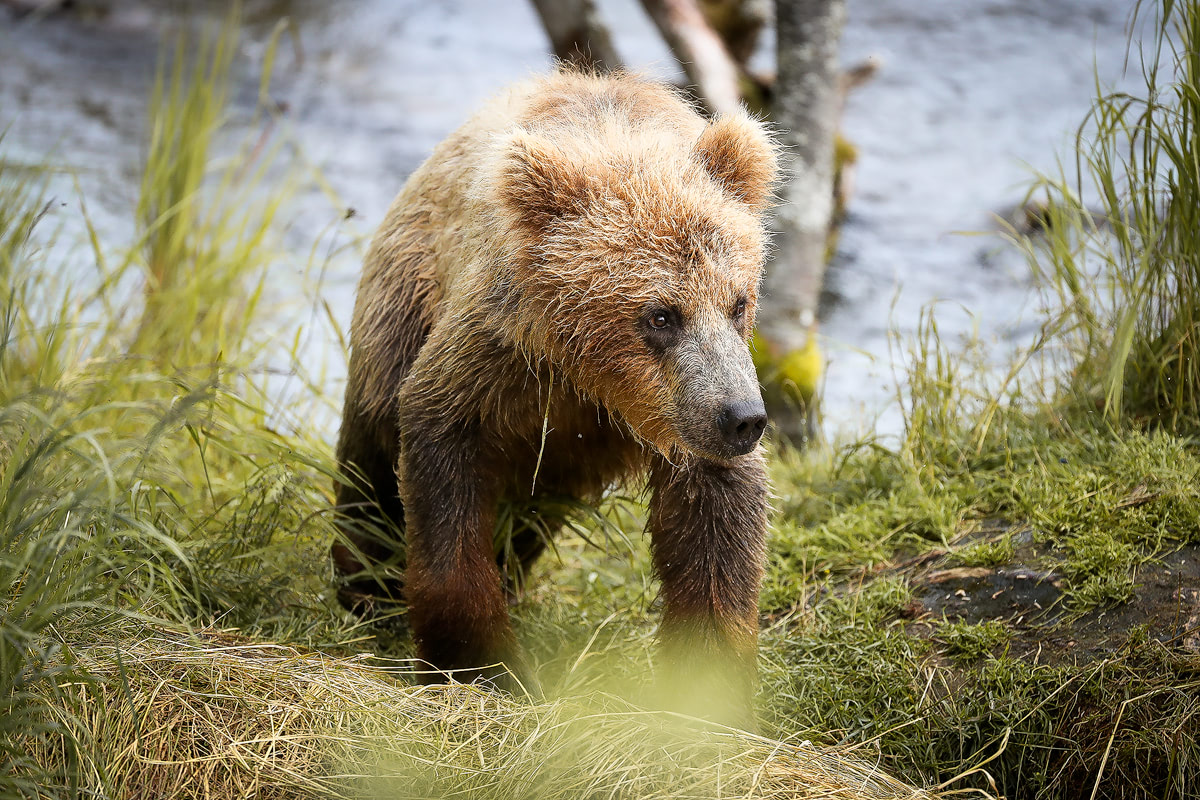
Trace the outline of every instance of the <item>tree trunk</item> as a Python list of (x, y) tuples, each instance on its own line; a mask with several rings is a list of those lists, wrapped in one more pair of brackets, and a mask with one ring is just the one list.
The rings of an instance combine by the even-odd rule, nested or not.
[(642, 0), (643, 5), (683, 69), (700, 100), (713, 115), (739, 110), (741, 101), (740, 71), (721, 38), (709, 25), (695, 0)]
[(771, 3), (767, 0), (699, 0), (699, 7), (710, 27), (717, 32), (736, 63), (744, 70), (757, 47), (760, 34), (771, 17)]
[(610, 33), (600, 17), (593, 0), (532, 0), (557, 57), (564, 62), (594, 69), (601, 72), (611, 72), (623, 67), (622, 62), (613, 44)]
[[(845, 0), (783, 0), (776, 5), (778, 75), (774, 90), (774, 118), (781, 129), (784, 144), (783, 183), (780, 189), (781, 201), (774, 220), (775, 254), (766, 274), (764, 298), (759, 316), (759, 332), (773, 363), (785, 363), (792, 352), (813, 351), (817, 308), (826, 260), (826, 245), (833, 209), (834, 143), (839, 113), (838, 45), (845, 18)], [(768, 392), (771, 413), (778, 430), (794, 442), (802, 442), (812, 431), (814, 409), (813, 386), (785, 373), (783, 391)]]

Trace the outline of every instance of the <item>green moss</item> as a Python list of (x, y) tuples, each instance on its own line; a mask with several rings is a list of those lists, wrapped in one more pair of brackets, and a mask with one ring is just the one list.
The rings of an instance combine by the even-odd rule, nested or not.
[(958, 622), (945, 622), (937, 626), (935, 637), (944, 646), (946, 654), (961, 661), (975, 661), (994, 654), (999, 649), (1006, 645), (1010, 638), (1010, 631), (1004, 623), (997, 620), (988, 620), (980, 623)]
[(1012, 536), (1006, 534), (992, 540), (974, 542), (956, 549), (954, 553), (954, 562), (967, 567), (995, 567), (1004, 565), (1012, 561), (1015, 553), (1015, 548)]

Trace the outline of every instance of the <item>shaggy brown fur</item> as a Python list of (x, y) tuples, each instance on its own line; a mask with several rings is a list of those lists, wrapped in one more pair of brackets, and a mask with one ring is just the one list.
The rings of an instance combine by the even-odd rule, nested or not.
[(362, 478), (337, 487), (352, 546), (336, 545), (333, 557), (344, 575), (360, 571), (362, 560), (387, 557), (387, 529), (404, 528), (409, 549), (403, 589), (420, 655), (440, 670), (472, 669), (517, 659), (493, 546), (496, 505), (505, 498), (563, 494), (593, 501), (616, 482), (649, 473), (652, 496), (649, 529), (665, 601), (662, 636), (669, 663), (696, 662), (695, 646), (731, 668), (743, 703), (752, 685), (767, 490), (758, 441), (765, 419), (745, 340), (752, 328), (765, 246), (761, 218), (775, 175), (775, 147), (760, 125), (742, 114), (707, 122), (670, 90), (640, 79), (563, 72), (518, 86), (493, 102), (439, 146), (399, 193), (367, 256), (352, 324), (352, 352), (338, 456), (346, 472)]

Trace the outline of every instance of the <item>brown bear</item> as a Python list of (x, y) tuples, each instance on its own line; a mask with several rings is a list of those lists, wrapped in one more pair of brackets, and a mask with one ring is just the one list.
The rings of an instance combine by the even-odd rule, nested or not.
[[(334, 546), (336, 566), (349, 577), (390, 549), (370, 531), (404, 529), (407, 545), (403, 592), (420, 658), (461, 678), (477, 677), (486, 665), (518, 662), (493, 535), (498, 503), (507, 498), (567, 495), (594, 502), (614, 485), (649, 474), (649, 532), (664, 605), (660, 636), (671, 680), (709, 669), (747, 708), (753, 679), (768, 492), (759, 442), (767, 420), (747, 343), (753, 324), (766, 244), (762, 217), (776, 174), (776, 147), (762, 125), (742, 113), (707, 121), (671, 89), (642, 78), (561, 72), (518, 85), (496, 99), (437, 147), (397, 196), (366, 257), (351, 327), (351, 352), (338, 459), (347, 479), (336, 490), (349, 541)], [(517, 557), (527, 564), (541, 551), (541, 541), (517, 542)]]

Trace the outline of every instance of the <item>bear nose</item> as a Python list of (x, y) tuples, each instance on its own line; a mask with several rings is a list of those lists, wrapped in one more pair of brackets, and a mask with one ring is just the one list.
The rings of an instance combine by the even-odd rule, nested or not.
[(760, 439), (766, 427), (767, 418), (761, 398), (753, 401), (742, 400), (726, 403), (717, 416), (717, 425), (723, 440), (739, 454), (748, 453)]

